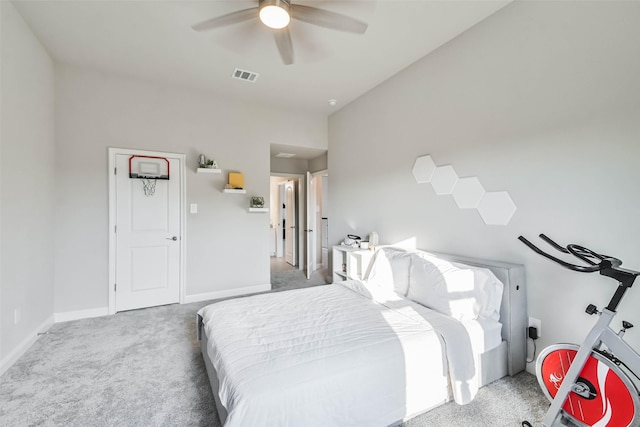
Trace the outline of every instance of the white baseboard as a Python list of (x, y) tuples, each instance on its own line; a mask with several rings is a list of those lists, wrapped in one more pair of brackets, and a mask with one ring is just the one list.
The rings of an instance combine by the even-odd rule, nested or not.
[(216, 299), (237, 296), (250, 294), (260, 292), (271, 291), (271, 284), (266, 284), (264, 285), (258, 285), (240, 288), (230, 289), (205, 293), (190, 295), (185, 296), (183, 303), (188, 303), (197, 302)]
[(22, 342), (3, 359), (0, 362), (0, 376), (4, 374), (39, 338), (38, 333), (47, 331), (54, 323), (54, 315), (52, 315), (27, 336)]
[(107, 306), (102, 308), (97, 308), (57, 313), (54, 314), (55, 323), (58, 323), (76, 320), (105, 316), (109, 314)]

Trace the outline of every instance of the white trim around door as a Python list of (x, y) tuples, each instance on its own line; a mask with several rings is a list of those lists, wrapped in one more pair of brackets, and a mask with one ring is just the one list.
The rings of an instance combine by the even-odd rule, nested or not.
[(131, 149), (108, 147), (109, 216), (109, 266), (108, 299), (109, 303), (108, 310), (108, 314), (115, 314), (117, 309), (116, 304), (116, 292), (115, 288), (116, 278), (116, 219), (117, 215), (116, 206), (116, 174), (115, 172), (117, 155), (138, 155), (153, 156), (177, 158), (181, 162), (180, 172), (176, 179), (180, 179), (180, 195), (179, 199), (180, 207), (180, 238), (178, 243), (180, 248), (179, 275), (179, 303), (185, 302), (185, 291), (186, 242), (186, 220), (185, 216), (186, 196), (186, 178), (185, 155), (177, 153), (161, 152)]

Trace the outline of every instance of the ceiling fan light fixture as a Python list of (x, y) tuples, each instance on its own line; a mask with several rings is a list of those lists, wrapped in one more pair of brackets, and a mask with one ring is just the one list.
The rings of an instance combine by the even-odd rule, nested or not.
[(289, 4), (286, 0), (260, 0), (260, 7), (259, 16), (261, 21), (267, 26), (274, 29), (281, 29), (286, 27), (290, 23)]

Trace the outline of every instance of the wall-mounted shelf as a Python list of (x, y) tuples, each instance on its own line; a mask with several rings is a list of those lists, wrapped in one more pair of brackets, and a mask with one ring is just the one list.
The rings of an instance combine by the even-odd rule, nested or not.
[(217, 168), (197, 168), (196, 172), (199, 173), (222, 174), (221, 173), (221, 169)]
[(269, 208), (264, 207), (262, 208), (250, 207), (249, 210), (249, 212), (269, 212)]
[(246, 190), (244, 189), (230, 189), (226, 188), (222, 191), (225, 193), (234, 194), (246, 194)]

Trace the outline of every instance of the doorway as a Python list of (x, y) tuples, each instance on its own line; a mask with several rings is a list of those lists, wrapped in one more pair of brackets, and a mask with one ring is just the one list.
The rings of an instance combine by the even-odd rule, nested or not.
[(109, 313), (181, 302), (184, 298), (184, 235), (185, 177), (184, 168), (185, 156), (181, 154), (112, 148), (109, 148), (109, 290)]
[(314, 272), (322, 268), (327, 268), (327, 202), (327, 170), (312, 174), (272, 174), (270, 178), (270, 208), (271, 269), (272, 273), (295, 270), (301, 270), (308, 280)]
[(302, 176), (295, 174), (279, 174), (270, 176), (270, 239), (272, 268), (278, 271), (298, 270), (302, 264), (304, 253), (300, 245), (300, 226), (303, 222), (302, 219), (303, 209), (300, 203), (300, 195), (302, 191)]
[[(290, 274), (291, 280), (305, 280), (310, 283), (310, 277), (324, 274), (318, 271), (322, 266), (322, 253), (325, 252), (322, 239), (323, 228), (321, 206), (323, 208), (327, 193), (323, 190), (321, 174), (327, 176), (328, 162), (328, 153), (326, 149), (277, 144), (271, 143), (270, 148), (271, 159), (270, 222), (271, 232), (270, 254), (272, 267), (271, 283), (282, 282), (276, 275), (285, 262), (287, 267), (295, 270), (282, 272)], [(287, 218), (286, 199), (287, 192), (281, 184), (289, 179), (296, 190), (294, 224)], [(289, 252), (289, 262), (285, 261), (286, 229), (293, 235), (291, 241), (295, 241), (295, 255)], [(293, 233), (289, 227), (295, 225)], [(324, 217), (328, 214), (324, 209)]]

